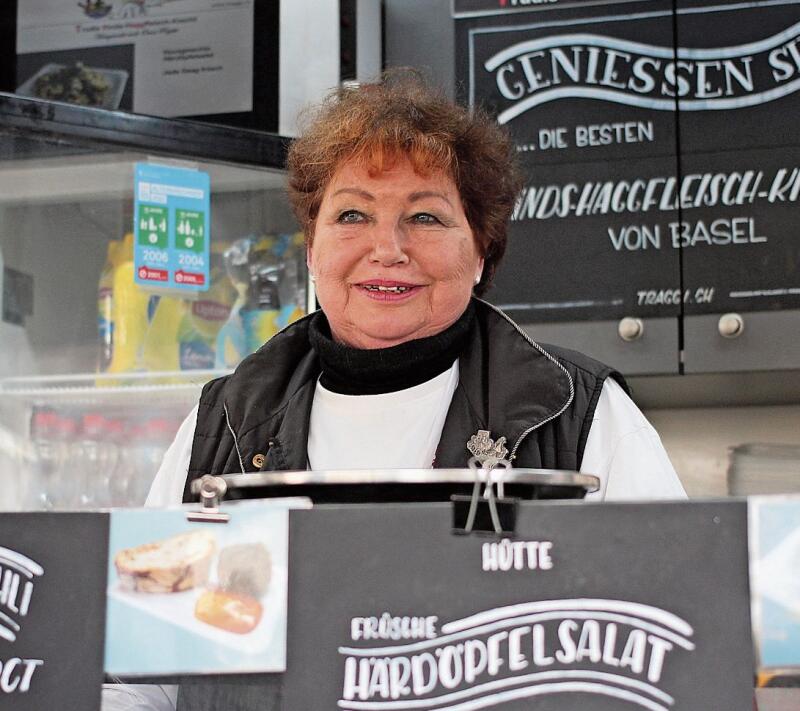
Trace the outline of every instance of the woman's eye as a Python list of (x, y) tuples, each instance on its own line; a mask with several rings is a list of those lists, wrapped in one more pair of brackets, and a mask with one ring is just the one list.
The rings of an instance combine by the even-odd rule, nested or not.
[(429, 225), (433, 225), (440, 224), (440, 220), (434, 216), (428, 213), (418, 213), (412, 216), (412, 222), (418, 224)]
[(348, 210), (341, 212), (338, 218), (338, 222), (345, 224), (353, 224), (361, 222), (365, 219), (365, 216), (360, 212), (356, 210)]

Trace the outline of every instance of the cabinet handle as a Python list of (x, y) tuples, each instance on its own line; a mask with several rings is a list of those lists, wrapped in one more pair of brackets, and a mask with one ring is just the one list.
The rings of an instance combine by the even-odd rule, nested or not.
[(631, 342), (639, 339), (643, 336), (644, 326), (642, 319), (631, 317), (625, 317), (618, 323), (618, 333), (621, 339), (627, 342)]
[(721, 336), (725, 338), (736, 338), (740, 336), (744, 329), (744, 322), (742, 316), (736, 313), (728, 313), (721, 316), (718, 323), (718, 329)]

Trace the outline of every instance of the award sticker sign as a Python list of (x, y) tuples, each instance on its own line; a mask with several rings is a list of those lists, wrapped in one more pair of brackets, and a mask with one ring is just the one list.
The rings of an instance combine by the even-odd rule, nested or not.
[(141, 286), (192, 291), (207, 291), (209, 286), (210, 238), (210, 179), (208, 173), (192, 169), (143, 163), (135, 165), (134, 193), (135, 197), (134, 222), (135, 247), (134, 252), (135, 282)]
[(288, 510), (285, 505), (244, 502), (225, 506), (231, 517), (226, 524), (189, 522), (184, 509), (116, 511), (112, 512), (108, 568), (108, 611), (105, 660), (105, 671), (111, 675), (128, 677), (263, 672), (275, 672), (285, 670), (287, 600)]
[(4, 513), (0, 518), (0, 709), (19, 711), (40, 711), (44, 709), (80, 709), (84, 711), (100, 711), (103, 677), (102, 654), (105, 618), (105, 562), (107, 558), (108, 515), (97, 513)]

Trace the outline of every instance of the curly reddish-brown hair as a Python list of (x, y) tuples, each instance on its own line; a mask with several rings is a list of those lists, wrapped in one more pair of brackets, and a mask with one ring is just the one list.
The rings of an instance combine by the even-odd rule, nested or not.
[(482, 277), (474, 292), (480, 295), (490, 286), (495, 270), (505, 251), (508, 221), (522, 183), (510, 137), (482, 110), (470, 111), (453, 103), (442, 94), (434, 90), (417, 74), (406, 69), (385, 73), (380, 82), (337, 89), (307, 117), (307, 127), (290, 147), (287, 163), (290, 201), (309, 243), (313, 240), (315, 224), (324, 192), (335, 172), (346, 161), (359, 161), (377, 173), (391, 166), (399, 158), (408, 158), (417, 172), (423, 175), (441, 171), (451, 176), (459, 191), (466, 216), (485, 262)]

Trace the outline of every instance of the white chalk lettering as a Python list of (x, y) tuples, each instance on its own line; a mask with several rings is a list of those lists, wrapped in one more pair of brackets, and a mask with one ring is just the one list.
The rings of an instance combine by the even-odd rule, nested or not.
[[(651, 45), (605, 34), (584, 33), (580, 35), (568, 34), (531, 38), (501, 49), (473, 68), (477, 72), (484, 72), (493, 79), (499, 93), (498, 122), (504, 124), (543, 104), (570, 98), (586, 98), (661, 111), (675, 111), (674, 97), (679, 97), (685, 109), (694, 111), (727, 110), (757, 106), (791, 94), (798, 90), (797, 76), (800, 72), (800, 21), (754, 43), (708, 49)], [(605, 141), (612, 141), (606, 130)]]
[(510, 671), (518, 671), (527, 667), (529, 662), (521, 650), (521, 637), (530, 633), (531, 628), (526, 626), (513, 629), (509, 633), (508, 644), (509, 648), (508, 655), (508, 667)]
[(467, 683), (472, 683), (486, 670), (488, 662), (488, 654), (485, 644), (480, 640), (466, 640), (464, 647), (465, 665), (464, 678)]
[(7, 694), (16, 693), (25, 693), (29, 691), (33, 675), (37, 668), (43, 666), (44, 661), (40, 659), (23, 659), (17, 657), (11, 658), (4, 662), (0, 662), (0, 692)]
[[(800, 201), (800, 168), (778, 168), (771, 177), (763, 171), (754, 169), (716, 173), (701, 173), (684, 175), (679, 182), (674, 176), (656, 176), (644, 179), (539, 185), (528, 185), (523, 188), (515, 204), (511, 220), (516, 221), (646, 213), (658, 211), (692, 210), (697, 208), (749, 206), (759, 201), (788, 203)], [(651, 229), (627, 227), (629, 234), (622, 230), (615, 230), (609, 234), (615, 249), (638, 249), (657, 245), (660, 236)]]
[[(345, 655), (341, 706), (348, 708), (347, 701), (430, 700), (445, 698), (450, 691), (476, 686), (476, 698), (492, 685), (491, 680), (520, 678), (520, 683), (540, 684), (538, 670), (548, 670), (552, 678), (571, 675), (573, 671), (599, 673), (608, 678), (627, 678), (640, 685), (659, 684), (674, 650), (694, 651), (694, 644), (687, 637), (693, 633), (690, 625), (669, 612), (641, 604), (610, 600), (577, 599), (523, 603), (476, 613), (469, 617), (442, 625), (441, 636), (420, 642), (369, 647), (342, 647), (339, 652)], [(350, 629), (361, 636), (364, 629), (381, 629), (380, 617), (353, 618), (358, 623)], [(8, 666), (6, 682), (0, 674), (0, 685), (14, 686), (18, 678), (14, 672), (20, 664), (17, 660)], [(509, 548), (511, 570), (514, 563), (514, 548)]]
[(546, 654), (545, 649), (545, 630), (542, 624), (535, 624), (532, 629), (533, 647), (533, 663), (538, 667), (550, 666), (554, 661), (553, 657)]
[(436, 637), (437, 616), (418, 617), (406, 616), (394, 616), (387, 612), (378, 617), (355, 617), (350, 620), (350, 635), (353, 640), (389, 639), (393, 640), (416, 639), (428, 639)]
[(532, 570), (550, 570), (553, 566), (551, 552), (553, 544), (549, 541), (512, 541), (508, 539), (503, 539), (499, 542), (483, 543), (482, 548), (482, 570), (489, 571)]

